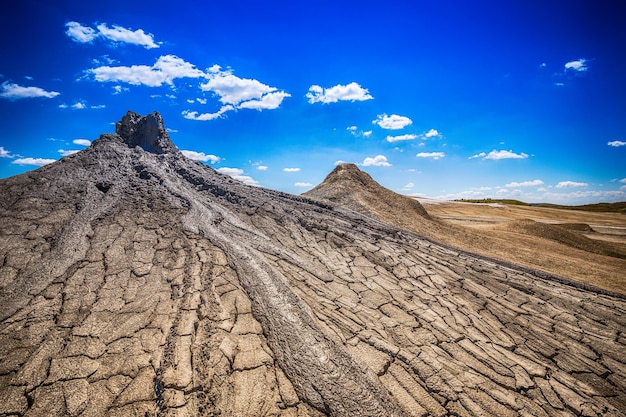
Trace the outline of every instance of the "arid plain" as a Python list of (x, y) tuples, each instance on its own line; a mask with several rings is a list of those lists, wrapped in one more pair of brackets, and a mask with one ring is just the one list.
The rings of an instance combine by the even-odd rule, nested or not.
[[(532, 267), (537, 267), (557, 275), (570, 277), (614, 292), (626, 293), (626, 215), (619, 213), (586, 211), (557, 208), (494, 203), (473, 203), (453, 201), (440, 201), (429, 199), (419, 199), (431, 216), (447, 224), (463, 227), (486, 237), (485, 243), (474, 246), (474, 250)], [(447, 236), (436, 236), (445, 240)], [(456, 244), (464, 245), (460, 240)]]

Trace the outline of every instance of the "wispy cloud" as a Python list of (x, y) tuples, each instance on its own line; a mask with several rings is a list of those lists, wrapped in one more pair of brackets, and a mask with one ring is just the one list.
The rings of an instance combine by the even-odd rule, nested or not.
[(383, 115), (378, 115), (376, 120), (373, 120), (373, 123), (378, 125), (382, 128), (392, 130), (398, 130), (412, 124), (412, 120), (406, 116), (402, 116), (394, 114), (389, 116), (386, 114), (381, 114)]
[(367, 137), (371, 136), (373, 132), (371, 130), (369, 131), (365, 131), (359, 130), (357, 126), (351, 126), (347, 128), (346, 128), (353, 136), (358, 137)]
[(535, 179), (537, 180), (518, 182), (512, 182), (505, 185), (505, 187), (526, 187), (539, 186), (544, 184), (543, 180)]
[(251, 185), (257, 186), (258, 182), (251, 177), (244, 174), (244, 170), (237, 168), (222, 167), (217, 169), (217, 171), (230, 176), (235, 179), (240, 181), (246, 184)]
[(523, 152), (518, 154), (515, 153), (511, 150), (493, 150), (489, 153), (481, 152), (470, 157), (467, 159), (472, 159), (481, 158), (485, 160), (491, 160), (512, 159), (526, 159), (529, 155)]
[(563, 182), (559, 182), (556, 186), (556, 188), (570, 188), (583, 187), (587, 187), (588, 183), (581, 182), (567, 181), (561, 181)]
[(293, 167), (295, 168), (283, 168), (283, 171), (286, 172), (299, 172), (301, 169), (297, 167)]
[(15, 158), (16, 156), (11, 154), (11, 152), (0, 146), (0, 158)]
[(73, 142), (74, 144), (84, 146), (89, 146), (91, 145), (91, 141), (86, 139), (74, 139)]
[(608, 146), (615, 147), (619, 147), (626, 146), (626, 142), (625, 141), (615, 140), (616, 141), (611, 141), (607, 143)]
[(421, 152), (417, 154), (416, 153), (416, 157), (421, 158), (431, 158), (435, 160), (438, 160), (445, 157), (445, 153), (443, 152)]
[(401, 191), (409, 191), (413, 189), (414, 187), (414, 183), (412, 182), (410, 182), (405, 185), (405, 186), (401, 188)]
[(422, 135), (420, 135), (424, 137), (422, 138), (428, 139), (436, 137), (441, 137), (441, 134), (435, 129), (430, 129), (430, 130)]
[(193, 160), (204, 162), (209, 162), (212, 164), (219, 162), (222, 158), (218, 156), (190, 150), (181, 150), (181, 153), (187, 157)]
[(419, 137), (415, 134), (403, 134), (405, 135), (392, 136), (388, 136), (386, 137), (386, 141), (392, 143), (400, 141), (404, 141), (413, 140)]
[(224, 114), (229, 111), (236, 110), (232, 105), (225, 105), (220, 108), (217, 112), (213, 113), (204, 113), (200, 114), (196, 111), (185, 110), (181, 113), (183, 117), (190, 120), (203, 121), (208, 121), (223, 117)]
[(308, 182), (297, 182), (293, 184), (295, 185), (293, 186), (300, 187), (310, 187), (314, 185)]
[(87, 43), (91, 42), (99, 36), (99, 33), (91, 27), (81, 25), (80, 23), (73, 21), (66, 23), (67, 30), (66, 33), (73, 41), (81, 43)]
[(567, 62), (564, 66), (565, 70), (565, 71), (584, 72), (588, 70), (587, 61), (586, 59), (582, 58), (580, 59)]
[(69, 150), (59, 149), (58, 152), (62, 155), (60, 156), (65, 157), (79, 152), (79, 150)]
[(125, 28), (118, 25), (113, 25), (110, 29), (106, 23), (97, 25), (96, 29), (86, 26), (74, 21), (66, 23), (67, 30), (66, 33), (73, 41), (80, 43), (89, 43), (98, 38), (102, 38), (117, 43), (127, 43), (142, 46), (148, 49), (159, 48), (159, 44), (155, 43), (153, 34), (147, 34), (141, 29), (134, 30)]
[(383, 166), (387, 167), (391, 166), (386, 157), (387, 156), (381, 155), (377, 155), (374, 157), (367, 157), (363, 160), (362, 165), (363, 166)]
[(54, 159), (36, 158), (29, 157), (25, 158), (19, 158), (12, 161), (12, 164), (21, 165), (32, 165), (41, 167), (42, 166), (56, 162), (56, 160)]
[(344, 85), (339, 84), (333, 87), (328, 88), (324, 88), (318, 85), (312, 85), (305, 96), (309, 99), (308, 102), (312, 104), (317, 102), (326, 103), (335, 103), (339, 101), (364, 101), (373, 99), (374, 97), (369, 93), (368, 89), (364, 88), (355, 82), (351, 82), (350, 84)]
[(53, 98), (61, 94), (55, 91), (47, 91), (39, 87), (31, 86), (27, 87), (6, 81), (0, 85), (0, 97), (11, 100), (15, 100), (29, 98)]
[[(58, 107), (63, 109), (67, 108), (71, 108), (76, 110), (80, 110), (85, 109), (88, 107), (84, 101), (78, 101), (71, 105), (68, 105), (64, 103), (60, 104)], [(91, 106), (91, 108), (95, 108), (97, 107)]]
[(158, 87), (164, 84), (173, 85), (173, 80), (180, 78), (198, 78), (205, 77), (205, 73), (197, 68), (192, 64), (174, 55), (165, 55), (158, 58), (154, 65), (150, 66), (145, 65), (121, 66), (103, 66), (87, 70), (87, 73), (91, 74), (97, 82), (121, 82), (133, 85), (143, 85), (151, 87)]

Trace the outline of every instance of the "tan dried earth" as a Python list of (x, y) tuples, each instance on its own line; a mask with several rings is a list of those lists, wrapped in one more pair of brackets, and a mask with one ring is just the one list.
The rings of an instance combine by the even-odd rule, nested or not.
[[(354, 165), (340, 165), (321, 185), (303, 197), (245, 185), (183, 156), (170, 141), (158, 112), (144, 117), (130, 112), (118, 123), (115, 135), (102, 135), (88, 149), (32, 172), (0, 181), (0, 416), (616, 416), (626, 416), (626, 304), (620, 254), (623, 247), (619, 237), (593, 251), (578, 247), (581, 234), (575, 231), (553, 240), (527, 219), (519, 223), (494, 222), (495, 215), (455, 213), (443, 203), (425, 205), (382, 188)], [(488, 239), (500, 233), (509, 241), (543, 238), (537, 258), (550, 257), (550, 248), (558, 248), (558, 264), (528, 262), (533, 256), (511, 257), (507, 246)], [(568, 250), (591, 257), (568, 269), (559, 269)], [(468, 216), (482, 216), (491, 219), (467, 228)], [(533, 251), (533, 239), (518, 251)]]

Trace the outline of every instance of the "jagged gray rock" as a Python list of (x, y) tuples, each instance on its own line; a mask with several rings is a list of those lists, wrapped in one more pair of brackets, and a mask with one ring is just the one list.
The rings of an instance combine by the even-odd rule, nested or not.
[(179, 152), (177, 148), (171, 141), (168, 134), (165, 129), (162, 117), (158, 112), (154, 112), (144, 117), (132, 111), (128, 111), (121, 121), (116, 123), (116, 134), (121, 137), (126, 144), (130, 146), (138, 146), (149, 152), (158, 154)]
[(213, 416), (320, 416), (623, 415), (626, 407), (626, 301), (621, 297), (570, 286), (549, 276), (459, 251), (341, 207), (240, 183), (172, 150), (158, 114), (142, 120), (129, 112), (114, 135), (104, 135), (89, 148), (41, 169), (0, 181), (0, 415)]

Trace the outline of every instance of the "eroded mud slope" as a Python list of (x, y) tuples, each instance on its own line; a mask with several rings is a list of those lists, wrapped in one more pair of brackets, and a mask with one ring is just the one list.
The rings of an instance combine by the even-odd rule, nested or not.
[(471, 416), (622, 415), (626, 405), (626, 304), (622, 298), (571, 286), (545, 276), (463, 253), (345, 209), (242, 184), (182, 156), (169, 141), (157, 113), (144, 118), (129, 113), (115, 135), (105, 135), (85, 151), (33, 172), (0, 183), (0, 415), (55, 416), (187, 416), (322, 416)]

